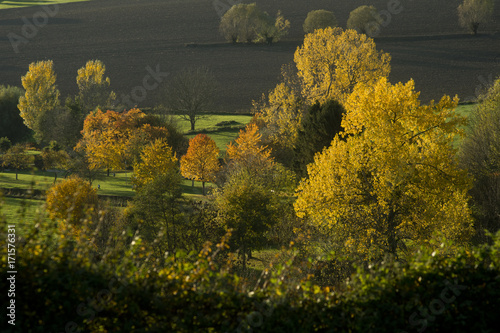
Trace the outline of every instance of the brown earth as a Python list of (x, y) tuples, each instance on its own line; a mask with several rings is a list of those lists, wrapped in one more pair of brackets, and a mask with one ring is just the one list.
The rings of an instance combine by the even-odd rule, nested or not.
[[(106, 64), (112, 87), (120, 96), (129, 95), (140, 106), (153, 106), (161, 97), (161, 88), (169, 82), (169, 77), (159, 76), (163, 83), (159, 88), (148, 90), (142, 89), (149, 68), (173, 75), (183, 68), (204, 65), (213, 70), (222, 86), (217, 109), (232, 112), (250, 109), (251, 101), (275, 86), (278, 81), (281, 65), (292, 61), (294, 52), (303, 39), (302, 24), (308, 12), (314, 9), (328, 9), (334, 12), (341, 26), (345, 27), (350, 10), (367, 3), (373, 4), (379, 9), (386, 9), (396, 0), (310, 0), (253, 0), (263, 9), (274, 15), (278, 9), (291, 21), (292, 27), (286, 39), (274, 45), (227, 45), (218, 32), (219, 15), (213, 5), (233, 3), (237, 0), (96, 0), (91, 2), (73, 3), (48, 8), (50, 15), (41, 7), (0, 10), (0, 84), (21, 85), (20, 78), (26, 73), (29, 63), (39, 60), (53, 59), (58, 77), (56, 81), (63, 96), (76, 93), (76, 71), (91, 59), (100, 59)], [(459, 95), (462, 99), (471, 98), (500, 74), (500, 7), (495, 9), (494, 19), (480, 28), (481, 34), (476, 37), (466, 34), (458, 25), (456, 9), (461, 0), (400, 0), (401, 12), (391, 16), (382, 32), (375, 40), (379, 48), (392, 54), (391, 82), (406, 81), (413, 77), (423, 100), (438, 99), (444, 94)], [(23, 36), (23, 31), (27, 33), (25, 43), (17, 44), (17, 53), (8, 37)], [(30, 31), (25, 23), (38, 19), (40, 27)], [(155, 82), (149, 79), (145, 85), (151, 88)]]

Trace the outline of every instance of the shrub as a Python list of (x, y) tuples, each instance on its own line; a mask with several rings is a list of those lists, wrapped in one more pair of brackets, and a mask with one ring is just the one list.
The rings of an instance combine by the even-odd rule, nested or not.
[(305, 20), (303, 25), (303, 29), (305, 33), (310, 33), (317, 29), (323, 29), (329, 27), (335, 27), (338, 25), (337, 20), (333, 12), (325, 10), (315, 10), (309, 12)]

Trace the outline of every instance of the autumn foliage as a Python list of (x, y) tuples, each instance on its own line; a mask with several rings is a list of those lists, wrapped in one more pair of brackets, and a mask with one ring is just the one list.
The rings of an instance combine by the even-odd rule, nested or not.
[(186, 155), (182, 156), (180, 163), (181, 172), (183, 176), (189, 179), (202, 182), (203, 186), (203, 193), (205, 193), (205, 182), (215, 181), (215, 174), (220, 168), (219, 159), (219, 149), (211, 138), (204, 134), (199, 134), (190, 140), (188, 150)]
[(46, 202), (47, 206), (47, 211), (52, 219), (59, 219), (63, 220), (69, 225), (77, 229), (82, 224), (88, 209), (94, 207), (97, 203), (97, 190), (91, 187), (90, 183), (76, 176), (73, 176), (50, 188), (47, 194)]

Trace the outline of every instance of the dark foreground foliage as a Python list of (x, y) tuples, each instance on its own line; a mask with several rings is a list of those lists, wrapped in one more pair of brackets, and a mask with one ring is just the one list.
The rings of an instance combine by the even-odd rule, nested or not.
[[(366, 270), (359, 269), (346, 284), (337, 289), (321, 288), (314, 285), (301, 274), (301, 264), (292, 250), (288, 251), (288, 262), (264, 271), (256, 287), (250, 286), (244, 279), (232, 274), (225, 255), (225, 239), (217, 246), (207, 245), (201, 253), (182, 253), (170, 254), (161, 267), (151, 256), (137, 235), (125, 235), (112, 241), (107, 251), (99, 252), (92, 245), (92, 236), (84, 233), (72, 235), (54, 227), (51, 233), (42, 232), (38, 227), (28, 235), (19, 236), (16, 249), (16, 278), (15, 293), (16, 311), (15, 326), (9, 325), (9, 332), (270, 332), (440, 332), (495, 332), (500, 321), (497, 311), (500, 307), (500, 233), (496, 236), (491, 244), (471, 250), (463, 250), (450, 254), (445, 245), (439, 253), (417, 252), (408, 263), (399, 263), (388, 260)], [(6, 251), (2, 254), (1, 271), (8, 272)], [(2, 279), (2, 290), (7, 290), (6, 279)], [(6, 224), (2, 223), (4, 233)]]

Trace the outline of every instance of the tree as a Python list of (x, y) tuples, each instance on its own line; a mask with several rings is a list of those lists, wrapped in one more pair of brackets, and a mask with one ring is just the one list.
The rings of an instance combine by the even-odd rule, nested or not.
[(133, 183), (136, 188), (140, 188), (148, 183), (152, 182), (158, 175), (167, 174), (178, 171), (177, 164), (177, 159), (172, 151), (172, 149), (167, 143), (165, 139), (157, 139), (152, 143), (145, 147), (141, 152), (141, 157), (140, 161), (134, 164), (134, 174)]
[(320, 29), (324, 29), (328, 27), (335, 27), (338, 25), (337, 20), (333, 12), (325, 10), (314, 10), (309, 12), (305, 20), (303, 25), (303, 29), (305, 33), (311, 33), (315, 31), (313, 30)]
[(47, 114), (57, 109), (60, 105), (59, 96), (60, 94), (55, 84), (56, 76), (53, 70), (53, 61), (40, 61), (35, 63), (30, 63), (28, 72), (21, 78), (23, 86), (25, 90), (25, 95), (20, 97), (18, 108), (26, 126), (34, 131), (36, 142), (41, 142), (44, 138), (46, 130), (42, 125)]
[(307, 35), (305, 37), (303, 45), (295, 52), (294, 59), (298, 70), (297, 74), (302, 81), (302, 94), (311, 105), (317, 102), (323, 103), (332, 99), (344, 103), (347, 97), (358, 83), (370, 84), (382, 77), (388, 77), (390, 70), (390, 55), (381, 51), (377, 51), (374, 41), (363, 34), (359, 34), (353, 30), (344, 31), (340, 28), (326, 28)]
[[(43, 163), (43, 168), (46, 170), (53, 168), (66, 168), (68, 165), (70, 157), (66, 151), (62, 150), (55, 149), (53, 148), (47, 147), (42, 151), (41, 155)], [(54, 171), (54, 185), (57, 180), (57, 171)]]
[(286, 35), (290, 26), (290, 22), (284, 18), (279, 10), (275, 20), (267, 13), (258, 8), (256, 4), (251, 4), (236, 4), (227, 11), (222, 18), (219, 28), (222, 35), (229, 41), (233, 43), (240, 42), (265, 42), (270, 44), (277, 41), (281, 38)]
[(134, 199), (132, 210), (135, 215), (144, 221), (145, 233), (148, 241), (153, 247), (159, 257), (164, 257), (165, 251), (174, 252), (177, 248), (178, 238), (182, 236), (177, 230), (180, 213), (179, 208), (179, 200), (182, 195), (181, 183), (182, 179), (178, 168), (177, 159), (174, 155), (171, 148), (164, 139), (158, 139), (143, 149), (141, 153), (141, 160), (134, 165), (134, 172), (133, 183), (137, 193)]
[(86, 63), (85, 67), (80, 68), (77, 73), (76, 81), (79, 89), (78, 100), (84, 114), (97, 108), (105, 109), (112, 105), (113, 102), (116, 97), (114, 93), (110, 89), (110, 81), (109, 77), (104, 78), (105, 70), (105, 65), (99, 60), (91, 60)]
[(459, 22), (461, 26), (467, 29), (476, 36), (480, 24), (484, 23), (490, 19), (493, 13), (494, 5), (494, 0), (464, 0), (462, 4), (459, 5), (458, 10)]
[(240, 129), (239, 137), (235, 140), (235, 144), (229, 143), (226, 152), (230, 160), (247, 169), (250, 173), (254, 175), (264, 170), (273, 163), (271, 156), (271, 150), (261, 144), (261, 136), (258, 132), (258, 127), (254, 124), (248, 124), (244, 131)]
[(58, 218), (65, 222), (61, 227), (71, 227), (77, 235), (87, 213), (91, 209), (96, 207), (98, 198), (96, 189), (92, 188), (90, 183), (76, 176), (71, 176), (60, 183), (51, 187), (47, 192), (46, 203), (46, 208), (50, 218), (54, 219)]
[(274, 42), (278, 42), (282, 38), (288, 34), (288, 30), (290, 27), (290, 22), (282, 15), (281, 11), (278, 11), (275, 20), (271, 19), (273, 18), (265, 12), (262, 13), (259, 27), (257, 37), (254, 41), (258, 43), (259, 42), (264, 42), (268, 44), (272, 44)]
[(126, 112), (119, 113), (112, 111), (103, 112), (99, 110), (93, 114), (89, 114), (84, 121), (83, 136), (75, 148), (76, 150), (85, 152), (92, 169), (121, 169), (139, 160), (140, 153), (144, 145), (156, 139), (166, 138), (168, 142), (169, 132), (155, 117), (148, 116), (138, 109), (133, 109)]
[(19, 170), (25, 169), (29, 167), (33, 163), (34, 157), (31, 155), (26, 154), (24, 146), (21, 144), (17, 144), (8, 149), (7, 151), (2, 157), (3, 163), (2, 161), (2, 166), (12, 168), (16, 170), (16, 180), (18, 180), (18, 174)]
[(376, 8), (373, 6), (364, 5), (357, 8), (350, 13), (347, 23), (347, 28), (356, 30), (360, 33), (370, 36), (370, 37), (376, 35), (379, 31), (382, 20)]
[(234, 43), (239, 42), (251, 42), (257, 37), (259, 26), (264, 23), (261, 21), (263, 17), (262, 11), (254, 4), (236, 4), (227, 11), (222, 18), (219, 29), (223, 36), (229, 41)]
[(180, 168), (183, 176), (194, 181), (201, 181), (203, 188), (203, 195), (205, 195), (205, 182), (210, 182), (215, 180), (215, 174), (220, 168), (218, 157), (219, 157), (219, 149), (216, 144), (211, 138), (204, 134), (198, 134), (189, 141), (189, 146), (186, 155), (182, 156), (180, 162)]
[(12, 144), (9, 138), (7, 137), (1, 137), (0, 140), (0, 153), (6, 153), (12, 146)]
[(166, 92), (166, 102), (168, 107), (174, 112), (178, 113), (186, 120), (190, 122), (191, 130), (194, 131), (197, 120), (205, 116), (203, 113), (211, 109), (213, 105), (215, 96), (217, 89), (217, 83), (215, 77), (209, 69), (204, 67), (186, 69), (181, 72), (172, 79), (171, 83)]
[(302, 122), (300, 131), (298, 133), (295, 148), (295, 157), (294, 170), (301, 176), (307, 176), (307, 165), (313, 162), (315, 154), (320, 152), (325, 148), (329, 147), (334, 137), (342, 131), (341, 123), (345, 112), (344, 107), (339, 103), (335, 101), (328, 101), (322, 105), (317, 103), (310, 107)]
[(499, 205), (500, 199), (500, 79), (497, 79), (479, 104), (474, 108), (469, 117), (470, 121), (465, 138), (463, 140), (460, 149), (460, 163), (463, 168), (467, 170), (474, 177), (474, 184), (470, 192), (472, 199), (476, 221), (476, 228), (478, 232), (478, 238), (482, 241), (486, 239), (485, 230), (493, 233), (500, 230), (500, 209)]
[(277, 85), (268, 95), (267, 102), (264, 97), (262, 101), (259, 105), (254, 102), (254, 107), (256, 110), (256, 117), (264, 121), (268, 132), (268, 136), (271, 142), (282, 147), (289, 148), (293, 148), (295, 144), (303, 115), (303, 104), (300, 92), (295, 91), (291, 86), (284, 82)]
[(406, 252), (409, 245), (427, 244), (437, 233), (459, 242), (466, 242), (472, 234), (472, 222), (467, 201), (467, 193), (471, 183), (467, 173), (457, 167), (453, 145), (455, 138), (462, 133), (459, 128), (466, 120), (453, 112), (459, 100), (444, 96), (438, 104), (420, 105), (413, 81), (403, 84), (392, 85), (382, 78), (375, 86), (363, 84), (357, 87), (346, 103), (347, 112), (342, 122), (344, 132), (334, 138), (330, 147), (315, 157), (315, 162), (308, 167), (309, 178), (302, 181), (297, 190), (298, 198), (294, 206), (299, 217), (307, 218), (324, 233), (328, 234), (335, 249), (344, 254), (361, 256), (367, 259), (379, 259), (388, 254), (398, 257)]
[(23, 119), (20, 115), (20, 111), (18, 107), (19, 98), (25, 94), (23, 89), (15, 87), (0, 85), (0, 131), (1, 135), (7, 137), (14, 143), (18, 143), (27, 140), (31, 135), (30, 129), (23, 123)]

